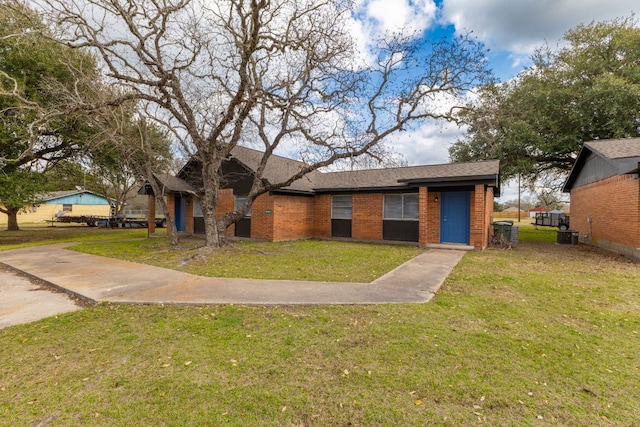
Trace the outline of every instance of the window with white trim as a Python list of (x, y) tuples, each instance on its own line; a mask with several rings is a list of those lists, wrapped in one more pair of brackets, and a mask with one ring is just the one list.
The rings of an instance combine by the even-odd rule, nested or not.
[(334, 219), (352, 219), (352, 197), (349, 193), (349, 195), (332, 195), (331, 218)]
[(408, 194), (388, 194), (384, 196), (384, 211), (383, 216), (385, 220), (396, 220), (415, 221), (419, 220), (419, 197), (417, 193), (410, 193)]

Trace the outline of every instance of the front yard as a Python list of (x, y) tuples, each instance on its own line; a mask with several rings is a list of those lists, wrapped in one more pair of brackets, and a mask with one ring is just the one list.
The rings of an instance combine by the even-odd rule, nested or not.
[[(548, 425), (631, 426), (640, 418), (640, 265), (586, 247), (556, 245), (554, 230), (535, 230), (523, 227), (520, 232), (522, 242), (513, 250), (493, 249), (466, 255), (430, 304), (299, 307), (247, 307), (230, 305), (206, 307), (159, 307), (103, 305), (25, 325), (0, 329), (0, 425), (204, 425), (343, 426), (488, 425), (495, 426)], [(259, 251), (257, 259), (278, 260), (277, 247), (256, 246), (242, 252)], [(183, 255), (185, 265), (207, 264), (194, 252)]]

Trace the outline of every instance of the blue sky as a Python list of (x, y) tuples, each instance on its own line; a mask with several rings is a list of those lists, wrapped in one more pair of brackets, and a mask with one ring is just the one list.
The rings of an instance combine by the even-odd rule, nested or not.
[[(640, 4), (636, 0), (391, 0), (355, 0), (361, 20), (355, 24), (355, 31), (363, 41), (377, 33), (405, 28), (412, 28), (431, 38), (471, 31), (489, 50), (489, 61), (496, 77), (503, 81), (510, 79), (530, 64), (529, 59), (535, 48), (547, 44), (552, 48), (556, 47), (566, 31), (580, 24), (629, 16), (634, 12), (640, 11)], [(448, 147), (465, 131), (452, 124), (446, 125), (426, 125), (410, 133), (405, 132), (391, 142), (395, 148), (414, 164), (448, 163)], [(501, 201), (513, 199), (517, 193), (512, 186), (505, 186)]]

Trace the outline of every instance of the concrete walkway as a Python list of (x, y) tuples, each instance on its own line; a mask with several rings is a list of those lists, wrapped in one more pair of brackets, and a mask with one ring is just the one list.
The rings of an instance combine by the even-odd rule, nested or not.
[(224, 304), (228, 303), (252, 305), (329, 304), (422, 303), (431, 299), (451, 271), (464, 255), (464, 250), (430, 249), (387, 274), (370, 283), (349, 283), (211, 278), (125, 261), (80, 253), (64, 249), (70, 244), (58, 244), (0, 252), (0, 262), (73, 295), (95, 302), (167, 304)]

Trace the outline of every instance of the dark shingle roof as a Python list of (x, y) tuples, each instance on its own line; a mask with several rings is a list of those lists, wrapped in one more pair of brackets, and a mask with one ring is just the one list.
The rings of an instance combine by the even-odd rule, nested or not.
[[(356, 190), (391, 189), (397, 189), (408, 188), (411, 184), (424, 183), (434, 186), (441, 185), (466, 185), (476, 182), (481, 182), (494, 186), (499, 190), (499, 160), (474, 162), (375, 169), (334, 172), (312, 171), (298, 180), (280, 190), (307, 193)], [(276, 155), (272, 155), (268, 160), (263, 176), (271, 185), (283, 182), (308, 165), (303, 162)], [(231, 157), (251, 171), (257, 170), (264, 152), (245, 147), (237, 146), (231, 152)], [(166, 190), (192, 192), (194, 188), (180, 189), (186, 182), (179, 178), (173, 177), (174, 183), (166, 182)]]
[[(571, 190), (578, 181), (580, 175), (588, 159), (593, 155), (600, 157), (607, 163), (616, 174), (621, 174), (638, 173), (640, 160), (640, 138), (624, 138), (626, 139), (605, 140), (601, 140), (586, 142), (581, 149), (568, 177), (563, 187), (563, 192), (570, 192)], [(598, 177), (602, 179), (611, 175)]]
[(640, 157), (640, 138), (627, 138), (625, 139), (593, 141), (585, 143), (585, 146), (607, 158), (612, 159), (620, 159), (625, 158)]
[[(272, 155), (267, 161), (263, 176), (269, 183), (274, 184), (285, 181), (308, 165), (303, 162), (276, 155)], [(257, 150), (239, 146), (236, 146), (231, 152), (231, 157), (236, 159), (243, 164), (250, 170), (255, 171), (258, 167), (264, 153)], [(320, 173), (313, 171), (285, 188), (289, 190), (307, 192), (313, 191), (313, 183), (314, 177)]]
[(374, 169), (339, 172), (322, 173), (317, 175), (314, 182), (316, 191), (346, 189), (400, 188), (405, 187), (410, 183), (446, 183), (479, 180), (494, 180), (498, 186), (499, 160), (488, 161), (416, 166), (378, 169)]
[(167, 191), (174, 192), (195, 193), (195, 190), (189, 183), (182, 179), (168, 174), (153, 174), (156, 179), (157, 183)]
[[(186, 181), (178, 177), (167, 174), (153, 174), (156, 182), (164, 192), (181, 193), (186, 193), (195, 194), (196, 192), (194, 188)], [(138, 194), (143, 195), (149, 195), (153, 194), (152, 186), (147, 182), (138, 190)]]

